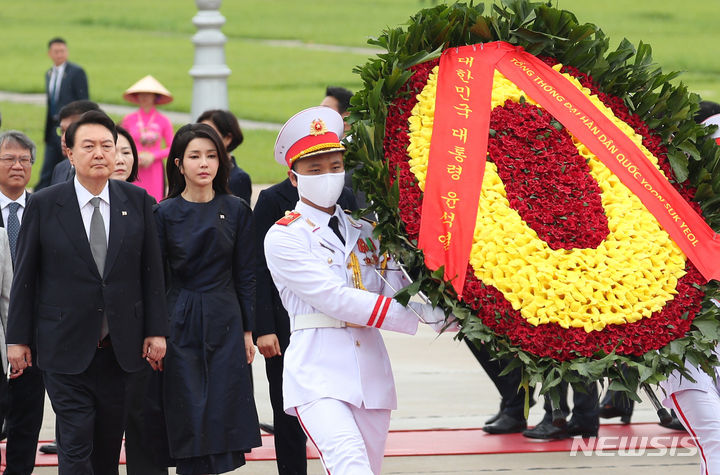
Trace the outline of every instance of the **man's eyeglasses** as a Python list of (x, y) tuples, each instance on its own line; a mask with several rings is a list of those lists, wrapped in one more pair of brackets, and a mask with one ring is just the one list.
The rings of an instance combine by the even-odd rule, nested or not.
[(30, 155), (18, 156), (9, 155), (0, 156), (0, 163), (8, 167), (13, 165), (14, 163), (19, 162), (23, 166), (28, 166), (33, 165), (34, 161)]
[(63, 128), (61, 126), (57, 126), (55, 130), (58, 137), (62, 137), (62, 136), (64, 132)]

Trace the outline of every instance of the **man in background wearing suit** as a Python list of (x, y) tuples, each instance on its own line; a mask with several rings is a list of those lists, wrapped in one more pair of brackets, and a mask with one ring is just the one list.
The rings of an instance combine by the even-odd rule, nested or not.
[(47, 108), (45, 130), (45, 149), (44, 160), (40, 178), (35, 187), (36, 191), (50, 185), (53, 169), (62, 160), (63, 155), (57, 130), (59, 123), (58, 114), (61, 108), (70, 102), (89, 98), (87, 77), (84, 70), (78, 65), (68, 61), (68, 49), (65, 40), (61, 38), (52, 38), (48, 44), (48, 55), (53, 63), (53, 67), (46, 72), (45, 82), (47, 95)]
[[(6, 467), (3, 475), (31, 475), (34, 468), (38, 439), (42, 423), (44, 406), (44, 388), (41, 371), (32, 366), (26, 372), (23, 378), (11, 379), (8, 384), (7, 408), (5, 413), (7, 432)], [(0, 226), (5, 227), (8, 234), (13, 265), (16, 261), (16, 251), (20, 226), (22, 222), (28, 194), (26, 188), (31, 176), (31, 167), (35, 160), (36, 146), (24, 133), (16, 131), (8, 131), (0, 134)], [(34, 345), (30, 345), (34, 353)]]
[[(143, 189), (121, 181), (108, 179), (114, 168), (116, 133), (114, 122), (102, 112), (91, 110), (70, 126), (65, 134), (68, 155), (77, 172), (74, 180), (33, 193), (27, 204), (18, 242), (16, 264), (8, 322), (8, 354), (12, 378), (22, 377), (29, 366), (36, 365), (42, 370), (46, 389), (56, 415), (56, 432), (60, 475), (117, 474), (124, 422), (125, 386), (128, 373), (140, 371), (145, 363), (161, 370), (168, 328), (164, 294), (163, 267), (152, 212), (152, 200)], [(35, 338), (38, 356), (33, 360), (29, 346)]]
[[(266, 233), (275, 222), (295, 207), (299, 199), (297, 188), (288, 179), (261, 191), (253, 212), (255, 218), (257, 241), (259, 251), (256, 276), (257, 282), (257, 311), (255, 335), (259, 352), (266, 358), (266, 373), (269, 385), (270, 398), (273, 411), (273, 431), (277, 466), (279, 475), (303, 475), (307, 473), (306, 449), (306, 437), (296, 417), (287, 415), (283, 409), (282, 383), (283, 363), (283, 354), (289, 343), (290, 333), (289, 318), (267, 268), (263, 245)], [(358, 209), (353, 193), (349, 188), (345, 187), (337, 203), (344, 209), (354, 210)]]

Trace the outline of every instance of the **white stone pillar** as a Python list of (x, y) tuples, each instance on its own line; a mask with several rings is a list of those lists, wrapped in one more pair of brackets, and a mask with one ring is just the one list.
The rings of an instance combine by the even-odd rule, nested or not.
[(225, 19), (219, 11), (222, 0), (195, 0), (199, 12), (192, 20), (198, 31), (192, 38), (195, 48), (195, 54), (193, 67), (189, 72), (193, 79), (193, 93), (191, 111), (191, 120), (195, 121), (202, 112), (210, 108), (228, 109), (227, 78), (232, 71), (226, 66), (224, 47), (227, 37), (220, 31)]

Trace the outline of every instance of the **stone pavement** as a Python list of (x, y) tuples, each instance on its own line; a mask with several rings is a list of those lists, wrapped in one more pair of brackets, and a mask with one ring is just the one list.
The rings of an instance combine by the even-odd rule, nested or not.
[[(473, 428), (482, 426), (485, 419), (497, 411), (499, 400), (496, 390), (463, 343), (455, 341), (448, 333), (439, 337), (429, 328), (421, 327), (416, 336), (409, 336), (383, 332), (393, 366), (398, 394), (399, 408), (393, 412), (391, 429)], [(529, 474), (576, 474), (587, 475), (614, 474), (655, 475), (672, 471), (673, 475), (696, 474), (699, 470), (698, 457), (662, 455), (624, 456), (573, 456), (565, 452), (550, 453), (508, 454), (418, 457), (386, 457), (382, 474), (481, 474), (492, 473)], [(254, 364), (256, 402), (261, 421), (272, 422), (271, 410), (268, 397), (263, 358), (259, 356)], [(232, 474), (277, 474), (274, 462), (252, 461)], [(633, 422), (655, 422), (657, 418), (651, 405), (644, 403), (636, 407)], [(52, 439), (54, 418), (48, 402), (41, 438)], [(531, 409), (530, 424), (538, 423), (542, 416), (541, 404)], [(310, 460), (309, 474), (323, 474), (318, 460)], [(57, 468), (37, 468), (34, 474), (41, 475), (57, 473)], [(127, 473), (122, 466), (121, 474)]]

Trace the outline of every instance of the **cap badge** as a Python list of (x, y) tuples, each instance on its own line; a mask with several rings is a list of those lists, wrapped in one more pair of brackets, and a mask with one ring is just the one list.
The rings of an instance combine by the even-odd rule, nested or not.
[(324, 134), (328, 132), (325, 122), (321, 119), (316, 119), (311, 122), (310, 130), (310, 134), (315, 136)]

